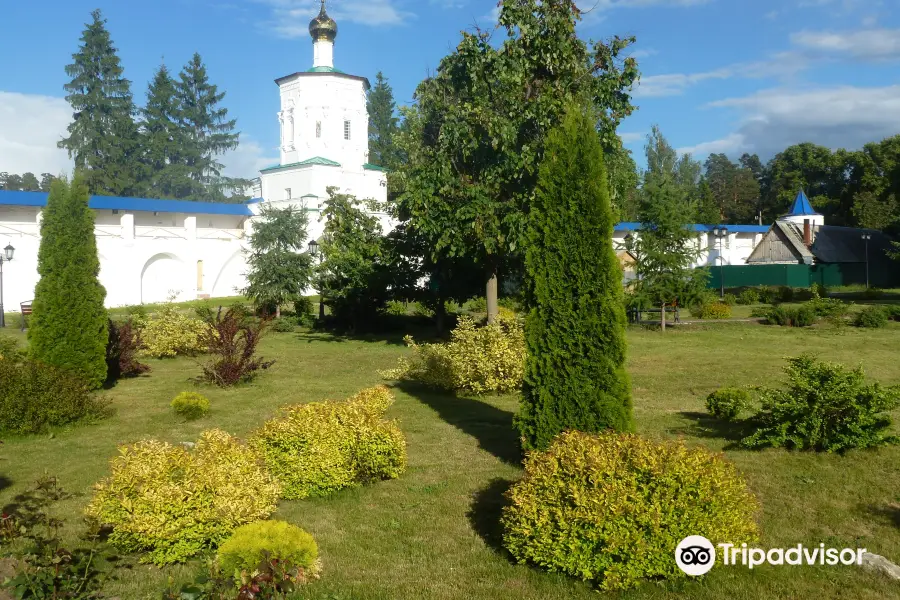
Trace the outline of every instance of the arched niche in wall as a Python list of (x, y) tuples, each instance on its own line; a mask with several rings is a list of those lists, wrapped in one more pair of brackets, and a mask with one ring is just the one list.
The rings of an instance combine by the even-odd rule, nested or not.
[(227, 260), (219, 271), (211, 290), (211, 297), (225, 297), (239, 295), (241, 291), (238, 291), (246, 285), (246, 264), (244, 255), (242, 251), (237, 251)]
[(188, 280), (186, 268), (184, 262), (173, 253), (157, 253), (144, 263), (141, 273), (141, 302), (145, 304), (163, 302), (173, 295), (179, 300), (191, 299), (189, 292), (193, 289)]

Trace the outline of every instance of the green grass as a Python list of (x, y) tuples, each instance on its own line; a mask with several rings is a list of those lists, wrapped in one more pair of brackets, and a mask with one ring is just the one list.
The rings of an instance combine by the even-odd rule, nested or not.
[[(302, 598), (326, 600), (591, 599), (599, 596), (588, 584), (512, 562), (500, 547), (497, 521), (505, 490), (521, 473), (517, 441), (510, 422), (518, 404), (515, 395), (466, 400), (412, 386), (396, 389), (397, 401), (389, 416), (398, 419), (408, 439), (409, 469), (400, 479), (342, 492), (323, 499), (283, 502), (275, 516), (310, 530), (319, 543), (324, 567), (323, 580), (304, 588)], [(722, 385), (773, 384), (781, 379), (782, 358), (811, 349), (826, 359), (853, 365), (863, 362), (869, 377), (887, 384), (899, 384), (900, 326), (892, 322), (885, 330), (802, 330), (745, 324), (687, 326), (662, 334), (637, 328), (629, 329), (629, 361), (639, 433), (657, 438), (677, 438), (724, 453), (743, 471), (761, 502), (762, 547), (829, 544), (838, 547), (862, 547), (900, 562), (900, 479), (896, 476), (900, 447), (836, 456), (771, 450), (756, 452), (731, 449), (727, 434), (703, 415), (705, 395)], [(187, 424), (173, 414), (168, 404), (177, 393), (194, 388), (188, 381), (199, 372), (193, 359), (149, 361), (154, 370), (145, 377), (124, 381), (107, 393), (117, 413), (104, 422), (37, 437), (7, 438), (0, 448), (0, 504), (4, 504), (44, 472), (57, 475), (65, 488), (83, 495), (59, 506), (73, 531), (93, 483), (105, 475), (117, 445), (149, 437), (175, 442), (195, 440), (201, 430), (216, 426), (243, 437), (284, 404), (347, 397), (361, 388), (380, 383), (376, 371), (391, 366), (408, 351), (398, 340), (349, 340), (305, 333), (271, 334), (263, 343), (263, 355), (279, 360), (253, 384), (232, 390), (201, 388), (211, 401), (210, 416)], [(715, 568), (706, 579), (646, 585), (630, 592), (599, 597), (633, 599), (844, 599), (897, 598), (897, 583), (852, 567)], [(194, 575), (196, 565), (160, 569), (142, 565), (126, 572), (105, 591), (124, 600), (158, 598), (170, 576), (180, 583)]]

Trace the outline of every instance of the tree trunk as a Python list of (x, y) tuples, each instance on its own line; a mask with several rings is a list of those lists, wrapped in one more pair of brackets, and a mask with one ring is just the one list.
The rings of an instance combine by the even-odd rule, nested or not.
[(325, 317), (325, 310), (324, 297), (320, 295), (319, 306), (319, 319), (320, 321), (324, 321)]
[(275, 317), (276, 319), (280, 319), (281, 317), (280, 304), (276, 304)]
[(666, 303), (662, 303), (661, 308), (661, 329), (663, 333), (665, 332), (666, 328), (666, 316), (665, 311)]
[(488, 323), (493, 323), (496, 319), (499, 313), (498, 300), (498, 288), (497, 265), (495, 260), (490, 260), (488, 264), (486, 291), (487, 317)]

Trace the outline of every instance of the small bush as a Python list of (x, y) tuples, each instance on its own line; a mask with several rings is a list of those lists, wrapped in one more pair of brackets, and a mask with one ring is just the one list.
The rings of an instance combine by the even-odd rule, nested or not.
[(487, 302), (486, 297), (480, 296), (468, 300), (463, 305), (464, 310), (469, 313), (487, 313)]
[(232, 306), (223, 313), (221, 306), (214, 315), (211, 309), (204, 313), (205, 333), (202, 340), (209, 354), (213, 356), (212, 361), (202, 367), (204, 379), (221, 387), (227, 387), (252, 380), (260, 371), (270, 367), (275, 361), (266, 361), (256, 355), (256, 348), (267, 327), (267, 320), (254, 320), (242, 306)]
[(900, 304), (895, 305), (890, 305), (883, 307), (889, 319), (896, 321), (900, 321)]
[(751, 407), (751, 396), (747, 390), (739, 388), (722, 388), (709, 394), (706, 401), (707, 411), (714, 417), (728, 421), (736, 421), (741, 412)]
[(816, 316), (829, 318), (834, 317), (842, 317), (847, 315), (850, 311), (851, 304), (846, 303), (838, 299), (821, 297), (815, 297), (802, 305), (811, 310)]
[(886, 326), (888, 321), (888, 315), (882, 307), (878, 306), (871, 306), (864, 309), (856, 315), (854, 323), (857, 327), (870, 328), (881, 328)]
[(297, 499), (312, 496), (323, 496), (341, 489), (379, 480), (397, 478), (406, 468), (406, 444), (402, 433), (394, 421), (385, 421), (383, 417), (394, 398), (385, 386), (365, 390), (344, 402), (318, 402), (285, 407), (281, 416), (267, 422), (251, 437), (250, 444), (264, 456), (269, 469), (282, 483), (284, 498)]
[(862, 294), (863, 298), (867, 300), (873, 300), (880, 299), (884, 295), (884, 291), (878, 288), (872, 287), (864, 290)]
[(673, 549), (687, 535), (704, 535), (714, 544), (752, 542), (759, 536), (754, 517), (759, 505), (735, 467), (721, 456), (700, 448), (689, 448), (677, 441), (653, 442), (638, 436), (608, 433), (596, 435), (570, 431), (557, 437), (547, 451), (531, 453), (526, 460), (524, 477), (508, 491), (509, 503), (502, 515), (504, 545), (517, 560), (594, 582), (606, 591), (633, 587), (646, 579), (686, 577), (673, 560)]
[(776, 306), (765, 311), (765, 317), (770, 324), (792, 327), (808, 327), (815, 323), (816, 319), (816, 313), (812, 308), (805, 306), (788, 308), (783, 306)]
[(271, 327), (272, 331), (279, 333), (288, 333), (296, 331), (297, 322), (292, 317), (282, 317), (272, 321)]
[(145, 305), (135, 305), (133, 306), (129, 306), (125, 308), (126, 320), (132, 323), (132, 326), (139, 331), (143, 330), (149, 321), (149, 317)]
[(242, 573), (251, 574), (267, 562), (277, 560), (282, 567), (295, 573), (291, 579), (305, 579), (317, 575), (320, 569), (317, 544), (309, 533), (298, 527), (283, 521), (267, 520), (248, 524), (237, 528), (225, 542), (219, 547), (217, 555), (219, 564), (223, 572), (227, 574)]
[(795, 292), (794, 288), (787, 286), (779, 286), (777, 293), (777, 298), (779, 302), (785, 303), (789, 303), (794, 301), (795, 297)]
[(379, 372), (382, 377), (393, 380), (416, 380), (432, 386), (453, 391), (481, 394), (492, 392), (502, 393), (516, 390), (521, 387), (525, 364), (525, 346), (523, 326), (519, 319), (501, 316), (495, 323), (480, 328), (470, 317), (462, 317), (451, 335), (451, 341), (444, 344), (416, 344), (409, 335), (404, 339), (414, 352), (412, 359), (401, 359), (398, 368)]
[(405, 302), (395, 300), (391, 300), (386, 303), (384, 311), (387, 315), (400, 317), (401, 316), (406, 316), (408, 312), (407, 306)]
[(732, 314), (731, 306), (727, 304), (719, 302), (703, 305), (697, 312), (700, 319), (727, 319), (731, 318)]
[(760, 296), (758, 290), (751, 288), (743, 290), (737, 298), (737, 304), (744, 305), (748, 305), (757, 304), (760, 300)]
[(726, 293), (723, 298), (722, 302), (730, 307), (737, 304), (737, 297), (732, 293)]
[(812, 284), (811, 288), (810, 288), (814, 298), (827, 298), (829, 293), (827, 288), (824, 284), (816, 282)]
[(204, 348), (202, 339), (207, 332), (207, 327), (202, 321), (188, 316), (179, 312), (172, 302), (165, 305), (158, 314), (148, 321), (142, 332), (144, 354), (156, 358), (168, 358), (182, 355), (194, 356), (200, 353)]
[(208, 414), (210, 407), (210, 401), (204, 396), (195, 392), (182, 392), (172, 400), (171, 406), (176, 414), (188, 420), (195, 420)]
[(92, 393), (89, 385), (76, 374), (28, 359), (12, 360), (4, 358), (0, 363), (0, 431), (18, 434), (29, 434), (45, 432), (47, 428), (68, 425), (76, 422), (94, 419), (103, 416), (106, 404)]
[(162, 565), (184, 561), (206, 550), (216, 547), (241, 525), (265, 519), (275, 511), (281, 487), (266, 471), (254, 451), (222, 431), (211, 430), (202, 433), (193, 451), (148, 439), (119, 449), (119, 456), (111, 461), (112, 475), (97, 484), (86, 514), (111, 528), (110, 541), (124, 552), (147, 552), (142, 561)]
[(785, 370), (788, 376), (787, 389), (763, 389), (761, 393), (762, 408), (753, 420), (759, 423), (758, 431), (741, 441), (744, 446), (752, 448), (768, 446), (840, 452), (852, 448), (866, 448), (896, 442), (896, 437), (884, 435), (891, 425), (891, 419), (886, 412), (896, 407), (900, 396), (900, 388), (883, 388), (876, 383), (867, 385), (861, 367), (850, 371), (841, 365), (821, 362), (809, 355), (789, 359)]
[(777, 289), (770, 286), (759, 286), (756, 290), (758, 291), (760, 302), (767, 304), (772, 304), (778, 301), (779, 297), (779, 294)]
[(14, 362), (19, 362), (25, 358), (25, 353), (20, 350), (15, 339), (1, 335), (0, 336), (0, 360), (4, 360)]
[(107, 361), (107, 381), (114, 382), (123, 377), (134, 377), (150, 371), (150, 367), (137, 361), (137, 355), (142, 344), (140, 329), (134, 326), (130, 320), (119, 324), (109, 319), (108, 330), (109, 337), (106, 351)]
[(297, 318), (302, 318), (307, 315), (313, 315), (314, 311), (314, 303), (311, 297), (302, 297), (294, 301), (294, 313)]
[(419, 317), (430, 318), (434, 318), (434, 310), (418, 302), (413, 302), (411, 305), (413, 315)]

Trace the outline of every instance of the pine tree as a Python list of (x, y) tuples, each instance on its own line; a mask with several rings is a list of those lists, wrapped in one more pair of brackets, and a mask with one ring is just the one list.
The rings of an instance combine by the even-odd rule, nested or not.
[(625, 368), (625, 318), (621, 269), (612, 246), (613, 220), (601, 144), (595, 128), (596, 119), (578, 105), (570, 106), (561, 124), (549, 135), (528, 220), (526, 260), (526, 342), (528, 351), (521, 409), (515, 420), (527, 449), (545, 449), (556, 435), (565, 430), (596, 431), (611, 429), (622, 431), (632, 429), (630, 384)]
[(98, 279), (100, 267), (94, 231), (94, 217), (88, 206), (89, 192), (78, 174), (72, 183), (58, 179), (53, 182), (41, 224), (41, 240), (38, 255), (38, 271), (40, 278), (35, 290), (32, 318), (28, 332), (31, 354), (39, 361), (78, 373), (96, 389), (105, 381), (107, 372), (106, 355), (108, 318), (104, 305), (106, 292)]
[(308, 219), (306, 213), (292, 208), (276, 209), (263, 205), (261, 219), (255, 223), (253, 232), (249, 240), (250, 250), (248, 258), (248, 288), (243, 292), (260, 306), (274, 305), (276, 317), (280, 317), (280, 305), (299, 299), (309, 285), (312, 273), (310, 255), (304, 252), (307, 236)]
[(387, 168), (392, 168), (396, 167), (397, 150), (394, 144), (394, 137), (398, 130), (398, 119), (395, 115), (396, 106), (391, 86), (380, 71), (376, 76), (376, 84), (368, 94), (369, 134), (369, 163)]
[(217, 158), (226, 152), (237, 148), (239, 144), (239, 133), (234, 131), (236, 120), (227, 118), (227, 109), (220, 106), (226, 92), (219, 92), (217, 86), (210, 83), (206, 68), (199, 53), (195, 53), (190, 61), (182, 70), (176, 83), (177, 98), (181, 109), (181, 127), (186, 137), (182, 161), (193, 184), (193, 199), (218, 201), (224, 199), (222, 189), (229, 186), (223, 185), (221, 172), (224, 166)]
[(182, 149), (186, 147), (187, 135), (180, 125), (181, 113), (178, 101), (175, 83), (165, 65), (161, 65), (148, 87), (146, 107), (141, 110), (143, 118), (141, 137), (144, 163), (147, 167), (148, 193), (151, 197), (180, 199), (189, 197), (195, 190), (187, 168), (182, 159)]
[(698, 187), (698, 196), (696, 216), (696, 222), (702, 224), (717, 224), (721, 223), (722, 219), (720, 208), (707, 179), (703, 177)]
[(92, 23), (86, 25), (78, 52), (73, 55), (74, 62), (66, 67), (66, 73), (73, 79), (64, 86), (68, 94), (66, 98), (74, 112), (74, 119), (68, 128), (69, 136), (59, 142), (59, 148), (67, 149), (91, 194), (130, 196), (139, 195), (141, 179), (137, 127), (132, 118), (135, 113), (130, 81), (124, 78), (120, 61), (99, 10), (94, 10)]

